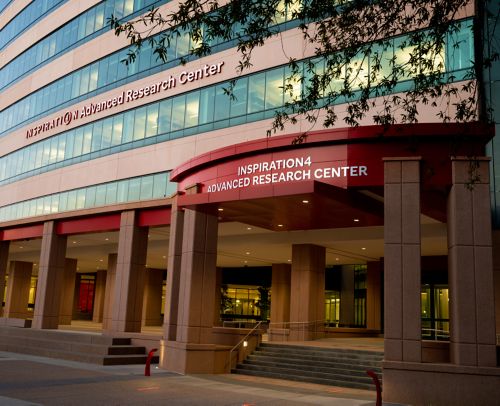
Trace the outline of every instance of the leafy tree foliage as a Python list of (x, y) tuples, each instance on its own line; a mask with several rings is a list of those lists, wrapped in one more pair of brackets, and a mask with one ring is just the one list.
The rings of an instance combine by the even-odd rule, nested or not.
[[(252, 65), (252, 55), (256, 49), (265, 45), (266, 41), (282, 36), (288, 22), (295, 21), (295, 29), (300, 32), (304, 44), (313, 49), (310, 57), (300, 62), (296, 58), (287, 56), (290, 73), (283, 87), (288, 103), (276, 112), (271, 131), (282, 129), (287, 122), (295, 123), (300, 116), (314, 124), (322, 111), (321, 119), (325, 128), (334, 125), (339, 119), (338, 106), (343, 103), (348, 112), (341, 117), (349, 125), (355, 126), (366, 117), (371, 117), (376, 124), (389, 125), (396, 122), (415, 123), (419, 118), (419, 106), (428, 105), (434, 108), (442, 121), (469, 121), (477, 119), (484, 113), (478, 100), (482, 98), (475, 78), (481, 77), (483, 66), (498, 58), (496, 53), (491, 54), (486, 62), (482, 57), (481, 28), (476, 33), (476, 56), (464, 80), (458, 81), (446, 71), (444, 53), (446, 47), (460, 48), (459, 31), (464, 17), (471, 16), (474, 4), (466, 0), (234, 0), (182, 0), (167, 13), (161, 14), (158, 9), (153, 9), (138, 19), (121, 24), (116, 18), (111, 18), (111, 25), (117, 35), (125, 34), (133, 46), (125, 63), (133, 62), (144, 43), (150, 43), (157, 57), (164, 61), (169, 60), (169, 44), (180, 36), (189, 35), (193, 46), (181, 62), (211, 54), (213, 42), (233, 41), (241, 57), (236, 74), (244, 74)], [(476, 17), (474, 26), (482, 27), (482, 18)], [(480, 16), (482, 1), (477, 0), (476, 8)], [(398, 86), (402, 81), (407, 82), (403, 93)], [(233, 81), (226, 91), (232, 95)]]

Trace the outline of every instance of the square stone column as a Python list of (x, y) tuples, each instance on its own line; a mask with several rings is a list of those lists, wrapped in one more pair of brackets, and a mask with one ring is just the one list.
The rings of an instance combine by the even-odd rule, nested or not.
[(381, 273), (381, 263), (378, 261), (371, 261), (367, 263), (367, 314), (367, 328), (373, 330), (381, 330), (381, 313), (382, 309), (381, 304), (382, 297), (381, 286), (382, 282)]
[(385, 305), (384, 342), (385, 360), (392, 361), (398, 361), (421, 362), (421, 244), (420, 221), (420, 158), (416, 157), (408, 158), (384, 158), (384, 171), (384, 295)]
[[(167, 268), (166, 295), (164, 313), (164, 329), (163, 336), (166, 341), (176, 341), (177, 334), (180, 281), (182, 253), (182, 246), (184, 231), (184, 211), (179, 209), (177, 205), (177, 198), (174, 198), (171, 209), (171, 216), (169, 246)], [(162, 360), (159, 361), (163, 365)]]
[(272, 283), (271, 288), (272, 294), (270, 322), (268, 336), (270, 341), (282, 341), (286, 339), (285, 334), (289, 331), (290, 313), (291, 276), (291, 264), (272, 264)]
[(96, 272), (95, 287), (94, 303), (93, 312), (93, 316), (92, 321), (96, 323), (102, 323), (103, 319), (104, 309), (105, 294), (106, 288), (106, 271), (100, 270)]
[(449, 271), (450, 305), (450, 358), (452, 363), (462, 365), (496, 367), (496, 349), (493, 270), (490, 197), (489, 184), (489, 160), (485, 158), (454, 158), (452, 162), (452, 186), (448, 199), (448, 249)]
[(291, 292), (290, 297), (290, 329), (289, 340), (294, 341), (312, 340), (323, 335), (325, 316), (325, 278), (326, 252), (324, 247), (310, 244), (297, 244), (292, 246)]
[(496, 329), (496, 334), (500, 334), (500, 230), (493, 230), (493, 267), (494, 287), (495, 307)]
[(148, 240), (148, 229), (144, 227), (140, 227), (136, 225), (136, 211), (126, 211), (121, 214), (115, 283), (111, 312), (112, 316), (111, 331), (118, 332), (141, 332), (144, 279)]
[(341, 280), (340, 303), (340, 318), (339, 322), (341, 327), (353, 327), (355, 322), (354, 299), (355, 275), (354, 268), (350, 266), (346, 266), (341, 268)]
[(59, 320), (59, 324), (66, 325), (70, 325), (73, 317), (74, 303), (77, 260), (73, 259), (67, 258), (65, 264), (64, 279), (61, 293), (60, 314)]
[(33, 265), (33, 262), (12, 261), (10, 263), (9, 275), (7, 285), (7, 294), (4, 312), (4, 317), (25, 319), (29, 317), (29, 313), (27, 309), (28, 305)]
[(217, 256), (218, 221), (217, 216), (186, 209), (184, 219), (184, 235), (182, 247), (182, 252), (179, 299), (177, 337), (177, 341), (189, 343), (210, 343), (215, 317), (216, 260)]
[(66, 252), (67, 239), (66, 236), (56, 234), (55, 225), (55, 221), (48, 221), (44, 223), (41, 250), (37, 288), (32, 328), (43, 329), (57, 329), (59, 320), (60, 302), (65, 270)]
[(212, 333), (215, 319), (217, 276), (216, 262), (217, 254), (218, 220), (215, 215), (184, 208), (183, 214), (173, 203), (167, 281), (167, 296), (165, 313), (166, 319), (160, 365), (168, 370), (183, 373), (206, 373), (223, 372), (226, 368), (226, 349), (215, 345)]
[(147, 268), (145, 272), (145, 278), (144, 295), (142, 319), (142, 326), (161, 326), (163, 322), (161, 315), (163, 273), (163, 269), (155, 269)]
[(10, 241), (0, 241), (0, 316), (2, 316), (3, 312), (2, 304), (5, 300), (4, 296), (6, 280), (6, 276), (8, 263), (9, 249), (10, 245)]
[(112, 310), (114, 298), (115, 286), (116, 273), (117, 259), (117, 253), (113, 253), (108, 255), (108, 263), (107, 267), (104, 298), (102, 326), (103, 330), (106, 331), (111, 330)]

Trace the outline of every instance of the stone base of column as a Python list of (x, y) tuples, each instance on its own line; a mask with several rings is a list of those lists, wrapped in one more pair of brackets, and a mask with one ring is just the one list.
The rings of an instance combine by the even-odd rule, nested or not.
[(160, 367), (166, 370), (182, 374), (205, 374), (230, 373), (229, 353), (232, 347), (228, 346), (221, 346), (213, 344), (204, 344), (184, 343), (162, 340), (160, 344)]
[(481, 405), (485, 406), (492, 405), (497, 405), (500, 397), (500, 368), (476, 367), (466, 367), (453, 365), (413, 363), (386, 361), (383, 366), (383, 392), (384, 402), (419, 405), (452, 405), (456, 406)]
[(269, 328), (268, 331), (268, 340), (274, 342), (284, 342), (289, 341), (290, 330), (285, 328)]
[(33, 320), (21, 318), (16, 318), (0, 317), (0, 326), (18, 327), (23, 328), (30, 328)]

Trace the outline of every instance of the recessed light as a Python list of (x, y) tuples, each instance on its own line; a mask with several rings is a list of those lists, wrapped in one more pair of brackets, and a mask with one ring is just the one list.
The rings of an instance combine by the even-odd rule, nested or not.
[(105, 238), (105, 241), (109, 241), (109, 238)]
[(222, 208), (218, 208), (219, 213), (220, 212), (224, 211), (224, 209)]
[(356, 218), (352, 220), (355, 222), (359, 222), (360, 220)]
[(365, 250), (366, 250), (366, 247), (363, 247), (360, 249)]
[(252, 228), (251, 227), (247, 227), (247, 230), (252, 230)]
[(279, 224), (276, 226), (280, 227), (283, 227), (283, 224)]
[(75, 244), (78, 242), (74, 241), (71, 243)]
[(309, 200), (302, 200), (302, 203), (307, 204), (309, 203)]
[(246, 252), (246, 255), (250, 255), (250, 252)]

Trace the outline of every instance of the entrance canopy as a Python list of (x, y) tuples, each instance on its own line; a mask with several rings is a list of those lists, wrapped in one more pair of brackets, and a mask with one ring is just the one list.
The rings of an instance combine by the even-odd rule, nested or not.
[(178, 205), (200, 211), (217, 212), (221, 221), (237, 221), (273, 230), (291, 230), (383, 225), (383, 212), (384, 158), (398, 157), (421, 157), (422, 166), (422, 213), (442, 222), (446, 221), (446, 196), (451, 184), (451, 156), (480, 156), (484, 154), (484, 146), (493, 134), (492, 128), (475, 123), (463, 124), (427, 124), (395, 125), (388, 128), (373, 126), (318, 131), (307, 135), (277, 136), (227, 147), (194, 158), (174, 170), (170, 179), (178, 183)]

